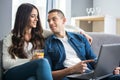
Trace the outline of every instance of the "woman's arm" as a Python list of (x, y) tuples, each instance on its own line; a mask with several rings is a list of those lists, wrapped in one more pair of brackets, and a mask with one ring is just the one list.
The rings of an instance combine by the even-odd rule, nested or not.
[[(80, 33), (84, 33), (86, 32), (82, 29), (78, 27), (70, 25), (65, 25), (65, 30), (71, 32)], [(46, 29), (43, 30), (43, 35), (45, 38), (53, 34), (51, 31), (52, 30)]]
[(80, 33), (84, 35), (87, 39), (89, 41), (90, 45), (92, 44), (93, 38), (84, 32), (81, 31)]
[[(65, 25), (65, 30), (67, 31), (79, 33), (84, 35), (88, 40), (90, 44), (91, 44), (93, 40), (92, 37), (87, 34), (86, 34), (84, 30), (79, 28), (79, 27), (74, 26), (70, 25)], [(44, 28), (43, 32), (43, 36), (46, 38), (54, 33), (51, 32), (51, 30), (45, 30)]]
[(92, 37), (85, 33), (85, 31), (79, 27), (70, 25), (66, 25), (65, 28), (67, 31), (76, 32), (83, 34), (88, 40), (90, 44), (91, 44), (93, 40)]
[(85, 33), (85, 31), (79, 27), (70, 25), (66, 25), (65, 28), (67, 31), (76, 32), (77, 32), (84, 35), (88, 40), (90, 44), (91, 44), (93, 40), (92, 37)]
[(46, 38), (51, 35), (54, 34), (50, 31), (52, 30), (44, 29), (43, 32), (43, 36)]
[(3, 53), (2, 58), (3, 56), (2, 60), (3, 58), (2, 62), (3, 60), (3, 65), (4, 69), (8, 69), (15, 66), (25, 63), (30, 61), (30, 59), (21, 59), (17, 57), (15, 58), (17, 59), (12, 59), (8, 51), (8, 49), (12, 43), (11, 40), (12, 34), (9, 34), (8, 36), (3, 39)]

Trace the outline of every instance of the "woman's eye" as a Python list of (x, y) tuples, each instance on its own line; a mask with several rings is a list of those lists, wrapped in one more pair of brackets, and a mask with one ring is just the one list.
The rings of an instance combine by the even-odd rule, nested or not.
[(30, 16), (32, 17), (33, 18), (39, 17), (38, 16), (34, 14)]
[(36, 16), (32, 15), (30, 16), (33, 18)]

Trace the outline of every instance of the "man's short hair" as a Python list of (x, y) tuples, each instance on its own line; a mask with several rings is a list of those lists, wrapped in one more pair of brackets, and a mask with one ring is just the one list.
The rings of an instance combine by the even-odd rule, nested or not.
[(48, 14), (52, 13), (53, 12), (57, 12), (60, 18), (61, 16), (61, 18), (65, 17), (63, 12), (61, 10), (57, 9), (53, 9), (49, 11)]

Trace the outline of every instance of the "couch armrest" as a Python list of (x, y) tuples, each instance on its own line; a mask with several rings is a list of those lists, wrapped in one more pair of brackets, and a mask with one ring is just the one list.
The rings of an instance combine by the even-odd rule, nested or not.
[(0, 40), (0, 80), (2, 80), (3, 71), (2, 62), (2, 52), (3, 40)]

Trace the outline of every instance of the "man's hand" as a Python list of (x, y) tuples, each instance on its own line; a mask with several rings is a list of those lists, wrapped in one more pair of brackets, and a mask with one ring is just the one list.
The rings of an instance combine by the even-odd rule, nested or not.
[(94, 62), (94, 60), (85, 60), (83, 61), (82, 61), (72, 67), (71, 66), (71, 71), (72, 75), (74, 73), (82, 73), (86, 71), (87, 68), (88, 70), (87, 64), (85, 63)]

